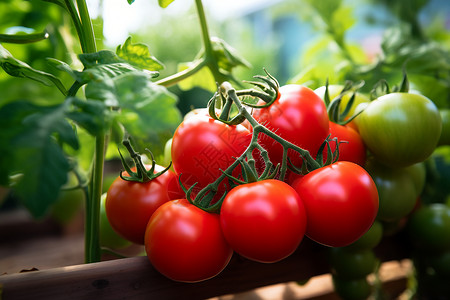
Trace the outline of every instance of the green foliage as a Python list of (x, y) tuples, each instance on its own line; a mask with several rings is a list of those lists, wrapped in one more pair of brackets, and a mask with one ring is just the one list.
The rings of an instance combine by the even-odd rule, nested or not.
[(123, 45), (119, 45), (116, 50), (116, 54), (121, 58), (125, 60), (132, 65), (140, 68), (149, 70), (154, 71), (160, 70), (164, 68), (164, 65), (160, 62), (153, 56), (151, 55), (147, 45), (141, 43), (133, 44), (131, 42), (131, 37), (129, 37)]
[(164, 8), (165, 8), (175, 0), (158, 0), (159, 5)]

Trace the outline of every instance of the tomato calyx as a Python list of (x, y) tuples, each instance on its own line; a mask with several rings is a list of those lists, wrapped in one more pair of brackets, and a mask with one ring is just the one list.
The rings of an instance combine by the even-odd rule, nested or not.
[(404, 69), (403, 71), (403, 76), (402, 80), (398, 86), (393, 86), (392, 89), (389, 86), (388, 82), (384, 79), (379, 80), (374, 86), (371, 91), (370, 93), (371, 99), (372, 100), (376, 99), (384, 95), (397, 92), (404, 93), (408, 93), (409, 91), (409, 82), (406, 71)]
[(133, 171), (129, 165), (128, 165), (119, 149), (118, 149), (122, 164), (124, 168), (128, 175), (124, 175), (121, 171), (119, 175), (120, 178), (126, 181), (130, 181), (144, 183), (148, 182), (156, 178), (166, 172), (171, 167), (171, 163), (166, 168), (159, 172), (155, 173), (156, 162), (152, 153), (149, 149), (145, 149), (150, 153), (152, 165), (148, 171), (142, 160), (141, 155), (134, 150), (130, 142), (128, 134), (126, 134), (122, 142), (123, 145), (125, 146), (134, 162), (137, 171)]
[[(330, 121), (340, 125), (346, 125), (359, 115), (363, 110), (360, 110), (353, 114), (354, 115), (348, 116), (355, 101), (357, 91), (366, 83), (361, 81), (354, 83), (350, 81), (346, 81), (342, 90), (336, 98), (330, 100), (330, 96), (328, 86), (328, 79), (325, 86), (324, 101), (326, 105), (329, 118)], [(344, 95), (352, 90), (352, 94), (343, 111), (340, 110), (342, 100)]]

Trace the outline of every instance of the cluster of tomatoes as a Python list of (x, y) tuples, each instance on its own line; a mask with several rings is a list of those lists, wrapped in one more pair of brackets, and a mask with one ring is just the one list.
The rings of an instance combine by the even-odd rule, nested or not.
[[(301, 85), (287, 85), (280, 88), (277, 97), (271, 105), (253, 109), (250, 114), (251, 119), (237, 125), (229, 125), (211, 117), (206, 110), (188, 114), (174, 133), (171, 148), (173, 168), (144, 183), (117, 178), (111, 186), (106, 197), (106, 213), (113, 228), (123, 237), (135, 243), (143, 244), (150, 262), (162, 274), (175, 281), (196, 282), (208, 279), (220, 273), (227, 265), (234, 253), (258, 262), (271, 263), (284, 259), (296, 250), (305, 236), (318, 243), (333, 248), (350, 246), (374, 230), (373, 224), (400, 220), (412, 211), (424, 182), (424, 169), (421, 164), (434, 150), (440, 137), (441, 123), (438, 110), (430, 100), (421, 95), (405, 93), (391, 93), (371, 101), (363, 95), (353, 91), (341, 94), (342, 87), (332, 86), (314, 91)], [(355, 119), (349, 119), (332, 117), (323, 98), (333, 99), (342, 103), (338, 108), (350, 115), (362, 111)], [(318, 167), (299, 173), (306, 161), (296, 150), (285, 145), (292, 144), (304, 150), (318, 163)], [(278, 168), (267, 170), (267, 157), (274, 166), (285, 163), (290, 166), (282, 178), (277, 178)], [(196, 197), (209, 187), (217, 197)], [(393, 199), (393, 193), (407, 193), (399, 200)], [(225, 176), (224, 172), (233, 164), (238, 165)], [(250, 145), (256, 143), (260, 146), (248, 151)], [(264, 126), (265, 130), (256, 132), (256, 126)], [(245, 159), (239, 164), (235, 162), (244, 154)]]

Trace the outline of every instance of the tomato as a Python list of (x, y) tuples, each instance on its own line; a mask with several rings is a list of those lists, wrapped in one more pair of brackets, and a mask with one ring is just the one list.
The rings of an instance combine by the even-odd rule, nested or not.
[(349, 245), (359, 239), (372, 225), (377, 214), (379, 205), (378, 194), (375, 184), (369, 174), (360, 166), (350, 162), (342, 161), (314, 170), (296, 181), (291, 185), (297, 191), (305, 206), (308, 220), (306, 235), (313, 240), (324, 245), (335, 247), (341, 247)]
[[(105, 206), (108, 219), (113, 229), (126, 239), (137, 244), (144, 244), (144, 236), (147, 224), (154, 211), (162, 204), (172, 199), (183, 198), (185, 197), (178, 184), (178, 179), (172, 171), (169, 170), (151, 181), (145, 183), (126, 181), (119, 177), (113, 182), (108, 190), (106, 200)], [(157, 165), (155, 172), (161, 171), (162, 167)], [(125, 176), (129, 175), (124, 171)]]
[[(311, 155), (315, 157), (321, 145), (329, 133), (329, 121), (326, 108), (324, 102), (309, 88), (299, 85), (283, 85), (279, 90), (279, 98), (269, 107), (254, 110), (253, 116), (259, 123), (264, 125), (281, 137), (294, 144), (304, 149), (309, 151)], [(280, 144), (264, 134), (261, 134), (258, 141), (269, 153), (270, 160), (276, 165), (282, 161), (283, 148)], [(293, 151), (289, 151), (289, 157), (295, 166), (300, 166), (302, 161), (298, 154)]]
[(186, 282), (199, 282), (213, 277), (220, 273), (227, 265), (233, 254), (231, 247), (227, 244), (221, 229), (219, 215), (207, 212), (191, 204), (184, 198), (167, 202), (157, 209), (149, 221), (145, 235), (145, 249), (148, 257), (153, 266), (161, 273), (172, 280)]
[(220, 213), (221, 226), (226, 239), (233, 249), (241, 255), (252, 260), (268, 263), (279, 261), (293, 253), (301, 242), (305, 233), (306, 225), (306, 216), (303, 204), (299, 196), (294, 189), (287, 184), (278, 180), (269, 179), (237, 186), (228, 193), (223, 202)]
[(366, 106), (364, 110), (355, 120), (362, 138), (367, 147), (380, 162), (392, 167), (405, 167), (424, 160), (429, 157), (434, 150), (440, 137), (441, 129), (441, 118), (438, 110), (432, 101), (422, 95), (403, 93), (390, 93), (376, 99)]
[(450, 251), (445, 251), (445, 252), (437, 254), (438, 255), (431, 255), (427, 258), (429, 258), (430, 266), (434, 269), (437, 274), (441, 276), (445, 276), (450, 278)]
[(428, 251), (437, 252), (450, 251), (450, 208), (444, 204), (436, 203), (429, 205), (425, 205), (421, 207), (412, 214), (409, 220), (408, 227), (412, 241), (419, 247)]
[(352, 251), (357, 251), (367, 249), (371, 249), (375, 247), (381, 242), (383, 235), (383, 227), (380, 221), (375, 220), (371, 227), (363, 236), (353, 243), (347, 246), (346, 248), (350, 249)]
[(440, 138), (438, 144), (441, 145), (450, 145), (450, 109), (440, 109), (440, 114), (442, 122), (442, 129)]
[(379, 204), (378, 219), (385, 221), (393, 221), (398, 220), (408, 215), (415, 207), (417, 200), (425, 181), (425, 170), (421, 164), (415, 165), (405, 168), (390, 168), (370, 158), (365, 167), (376, 184), (379, 195)]
[(331, 248), (330, 262), (332, 269), (333, 273), (342, 278), (351, 279), (365, 278), (368, 275), (374, 272), (375, 268), (377, 264), (377, 259), (374, 253), (371, 249), (367, 249), (356, 251), (351, 251), (346, 247), (341, 248)]
[(99, 235), (100, 241), (100, 246), (115, 249), (120, 249), (131, 245), (131, 242), (119, 236), (117, 232), (112, 228), (107, 218), (105, 206), (106, 198), (106, 193), (104, 193), (101, 198), (100, 211), (100, 231)]
[(351, 300), (364, 300), (368, 298), (372, 292), (372, 287), (369, 283), (366, 278), (362, 278), (350, 280), (333, 275), (332, 278), (334, 287), (336, 292), (342, 299)]
[[(194, 191), (198, 191), (210, 183), (213, 183), (222, 173), (226, 169), (241, 155), (250, 144), (251, 136), (250, 132), (242, 125), (230, 126), (205, 115), (197, 114), (184, 120), (175, 131), (172, 142), (172, 156), (173, 166), (176, 174), (181, 176), (181, 181), (187, 188), (198, 182)], [(218, 188), (223, 191), (227, 188), (227, 180), (224, 180)], [(233, 175), (239, 175), (239, 167), (234, 170)]]
[[(361, 166), (364, 166), (366, 159), (366, 148), (358, 132), (351, 127), (347, 125), (343, 126), (330, 121), (330, 139), (337, 137), (339, 144), (339, 161), (348, 161), (353, 162)], [(335, 151), (336, 146), (336, 142), (330, 141), (331, 151)], [(324, 159), (326, 159), (327, 152), (324, 150)]]

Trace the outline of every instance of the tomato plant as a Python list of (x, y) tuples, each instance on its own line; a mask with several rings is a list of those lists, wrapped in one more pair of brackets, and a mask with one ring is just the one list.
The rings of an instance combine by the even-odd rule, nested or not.
[(379, 205), (378, 193), (374, 182), (368, 173), (359, 165), (349, 162), (341, 161), (315, 170), (295, 181), (292, 185), (304, 203), (308, 220), (306, 235), (313, 240), (324, 245), (335, 247), (341, 247), (353, 243), (369, 230), (373, 223), (377, 214)]
[(269, 179), (237, 186), (228, 193), (223, 202), (220, 213), (220, 221), (225, 238), (232, 248), (241, 255), (250, 259), (261, 262), (275, 262), (287, 257), (294, 252), (302, 240), (305, 233), (307, 219), (303, 203), (294, 189), (287, 184), (278, 180)]
[(192, 204), (185, 199), (180, 199), (167, 202), (157, 209), (150, 219), (145, 234), (145, 249), (148, 257), (153, 266), (161, 273), (172, 280), (186, 282), (199, 282), (213, 277), (222, 271), (227, 265), (231, 258), (233, 251), (224, 238), (220, 224), (219, 215), (206, 212)]
[[(184, 195), (178, 185), (178, 179), (172, 171), (168, 170), (155, 178), (145, 183), (139, 182), (127, 181), (118, 176), (108, 189), (105, 206), (107, 216), (111, 225), (120, 235), (128, 240), (138, 244), (144, 244), (144, 236), (147, 224), (151, 216), (158, 207), (164, 203), (173, 199), (184, 198)], [(158, 172), (164, 169), (160, 166), (156, 166), (154, 173)], [(125, 171), (124, 176), (129, 175)]]
[[(196, 183), (195, 190), (197, 191), (216, 180), (221, 174), (221, 169), (224, 170), (235, 161), (235, 157), (240, 156), (249, 145), (251, 137), (250, 132), (242, 125), (231, 126), (223, 123), (203, 114), (201, 114), (187, 118), (179, 125), (174, 134), (172, 142), (172, 148), (171, 152), (174, 170), (180, 177), (184, 186), (189, 187)], [(225, 180), (219, 188), (223, 191), (226, 189), (227, 182)], [(237, 168), (234, 174), (237, 175), (239, 171)]]
[[(329, 133), (328, 116), (324, 102), (310, 89), (304, 86), (298, 85), (284, 85), (279, 90), (279, 97), (271, 106), (264, 108), (256, 109), (253, 114), (254, 118), (281, 137), (294, 144), (309, 151), (314, 157)], [(263, 134), (262, 134), (259, 141), (264, 148), (269, 152), (269, 156), (271, 160), (275, 165), (282, 161), (283, 153), (283, 149), (280, 144)], [(289, 157), (293, 164), (297, 166), (301, 166), (301, 158), (292, 151), (289, 151)]]
[(364, 110), (355, 120), (362, 139), (370, 151), (379, 161), (389, 166), (404, 167), (423, 161), (430, 156), (436, 147), (441, 134), (441, 118), (438, 110), (432, 101), (422, 95), (405, 93), (391, 93), (382, 96), (376, 99), (366, 106)]

